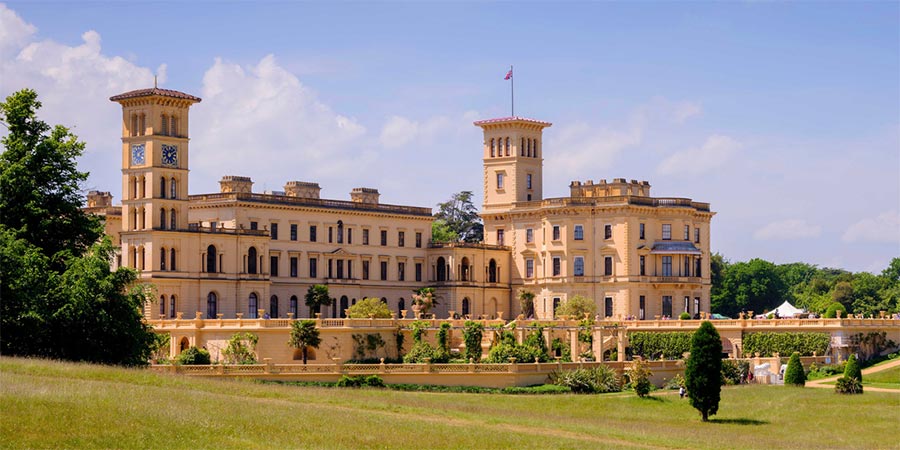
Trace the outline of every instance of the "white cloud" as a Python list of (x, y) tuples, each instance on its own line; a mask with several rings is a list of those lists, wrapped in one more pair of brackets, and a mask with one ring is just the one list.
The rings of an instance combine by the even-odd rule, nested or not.
[(416, 121), (400, 116), (391, 116), (382, 128), (380, 139), (382, 146), (386, 148), (397, 148), (402, 147), (414, 141), (418, 143), (430, 143), (440, 134), (455, 131), (453, 130), (460, 125), (447, 117), (443, 116), (432, 117), (422, 122)]
[(896, 211), (890, 211), (881, 214), (873, 218), (865, 218), (849, 226), (843, 235), (842, 240), (847, 243), (862, 242), (889, 243), (900, 243), (900, 214)]
[(37, 28), (21, 19), (14, 11), (10, 9), (4, 4), (0, 4), (0, 56), (5, 60), (9, 56), (9, 52), (15, 52), (22, 48), (29, 41)]
[(657, 172), (661, 174), (681, 174), (694, 175), (710, 171), (723, 165), (740, 149), (741, 145), (735, 140), (727, 136), (719, 135), (712, 135), (707, 138), (703, 145), (697, 148), (691, 148), (671, 155), (660, 163), (657, 168)]
[(643, 132), (642, 120), (633, 119), (629, 125), (621, 129), (606, 127), (596, 127), (586, 122), (578, 122), (562, 126), (556, 131), (544, 145), (545, 149), (554, 149), (545, 153), (547, 160), (545, 167), (555, 172), (585, 176), (589, 173), (610, 168), (620, 153), (629, 148), (637, 146), (642, 142)]
[(260, 182), (256, 187), (279, 190), (285, 181), (294, 180), (319, 181), (318, 177), (335, 175), (371, 160), (375, 156), (360, 146), (359, 138), (365, 134), (365, 129), (353, 119), (337, 113), (320, 101), (312, 90), (303, 85), (297, 77), (280, 66), (273, 55), (267, 55), (254, 65), (243, 66), (217, 58), (204, 75), (201, 95), (203, 102), (192, 109), (192, 166), (207, 182), (227, 174), (247, 175)]
[(772, 222), (754, 232), (754, 238), (758, 240), (790, 240), (814, 238), (820, 236), (822, 231), (821, 226), (811, 224), (802, 219), (790, 219), (786, 220)]
[(698, 103), (690, 102), (680, 102), (674, 106), (673, 117), (675, 118), (675, 122), (680, 124), (685, 122), (690, 118), (700, 115), (702, 112), (702, 107)]

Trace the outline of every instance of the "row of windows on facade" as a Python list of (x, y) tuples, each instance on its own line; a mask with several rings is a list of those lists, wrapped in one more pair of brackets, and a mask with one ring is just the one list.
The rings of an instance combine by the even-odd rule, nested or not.
[[(159, 212), (159, 228), (163, 230), (169, 229), (172, 230), (176, 230), (178, 225), (177, 218), (177, 211), (173, 208), (168, 211), (168, 215), (165, 208), (161, 208)], [(131, 212), (130, 229), (133, 230), (137, 230), (143, 228), (148, 228), (147, 223), (148, 217), (142, 208), (132, 208)]]
[[(673, 314), (673, 296), (669, 295), (665, 295), (661, 297), (659, 310), (661, 313), (657, 318), (671, 318)], [(614, 299), (611, 297), (604, 297), (603, 317), (613, 317), (614, 313)], [(647, 320), (647, 304), (645, 295), (639, 295), (639, 310), (636, 319), (643, 320)], [(692, 316), (699, 319), (700, 313), (700, 297), (694, 297), (693, 302), (693, 312)], [(683, 307), (682, 311), (691, 314), (691, 296), (684, 296), (683, 301)], [(555, 296), (552, 300), (553, 310), (555, 312), (561, 303), (561, 298)]]
[[(449, 281), (454, 281), (451, 277), (451, 266), (444, 257), (438, 257), (434, 266), (432, 266), (434, 277), (434, 281), (442, 282)], [(457, 267), (457, 272), (459, 275), (459, 281), (476, 281), (474, 275), (474, 265), (470, 264), (470, 260), (464, 256)], [(490, 283), (496, 283), (500, 282), (500, 268), (495, 259), (491, 258), (485, 268), (485, 279)]]
[[(669, 277), (673, 276), (690, 277), (701, 277), (702, 271), (702, 258), (686, 255), (682, 257), (682, 270), (679, 275), (674, 275), (673, 266), (673, 256), (661, 256), (661, 271), (653, 276), (658, 276)], [(575, 256), (573, 259), (573, 276), (585, 276), (584, 261), (584, 256)], [(563, 258), (554, 256), (556, 257), (552, 257), (551, 272), (554, 277), (562, 275), (562, 266)], [(603, 276), (614, 276), (614, 270), (613, 257), (607, 255), (604, 259), (604, 265)], [(525, 258), (525, 278), (534, 278), (534, 264), (535, 260), (532, 258)], [(646, 259), (645, 255), (639, 255), (639, 274), (646, 277)]]
[[(496, 177), (497, 189), (500, 190), (504, 189), (504, 185), (505, 173), (503, 172), (497, 172)], [(529, 173), (526, 176), (526, 190), (533, 190), (533, 175)], [(531, 201), (531, 194), (528, 194), (528, 200)]]
[[(155, 134), (171, 136), (178, 136), (178, 121), (175, 115), (160, 114), (160, 127)], [(143, 136), (146, 132), (146, 116), (143, 112), (139, 114), (135, 113), (131, 115), (131, 123), (130, 136)]]
[[(573, 240), (584, 240), (584, 225), (574, 225), (573, 230)], [(662, 240), (671, 240), (671, 224), (662, 224)], [(552, 241), (558, 241), (561, 239), (561, 227), (558, 225), (552, 225)], [(525, 231), (525, 242), (529, 244), (534, 243), (534, 230), (528, 227)], [(496, 229), (497, 245), (504, 245), (505, 233), (504, 229)], [(608, 224), (604, 226), (604, 239), (609, 240), (613, 238), (612, 225)], [(644, 223), (639, 223), (639, 239), (644, 240), (646, 236)], [(690, 240), (690, 225), (684, 225), (684, 241)], [(700, 227), (694, 227), (694, 242), (700, 243)]]
[[(168, 191), (167, 188), (167, 181), (166, 177), (160, 177), (159, 187), (160, 186), (158, 198), (167, 199), (178, 199), (177, 188), (178, 183), (175, 177), (171, 177), (168, 182)], [(144, 177), (133, 177), (129, 180), (131, 196), (131, 199), (148, 198), (146, 191), (147, 189), (147, 184)]]
[[(345, 295), (338, 299), (334, 299), (330, 309), (333, 318), (346, 318), (346, 309), (356, 304), (357, 298), (350, 299)], [(165, 295), (161, 295), (159, 303), (159, 316), (175, 318), (177, 306), (176, 297), (172, 295), (167, 299)], [(260, 307), (258, 293), (249, 293), (247, 305), (247, 318), (259, 318)], [(218, 316), (219, 295), (215, 292), (208, 292), (207, 297), (207, 318), (214, 319)], [(277, 295), (272, 295), (269, 300), (269, 308), (265, 313), (271, 318), (280, 318), (280, 303)], [(298, 296), (292, 295), (289, 300), (288, 311), (292, 317), (300, 317), (301, 307)], [(461, 302), (461, 314), (466, 317), (471, 311), (471, 301), (466, 297)], [(402, 297), (397, 300), (396, 309), (399, 317), (406, 309), (406, 300)], [(388, 299), (382, 296), (381, 301), (387, 305)], [(310, 307), (308, 317), (312, 317), (314, 313)]]
[[(341, 244), (353, 244), (353, 228), (345, 227), (342, 221), (338, 221), (336, 227), (331, 226), (327, 227), (327, 242)], [(309, 242), (318, 242), (318, 225), (310, 225), (308, 234)], [(270, 236), (272, 240), (279, 240), (279, 224), (273, 221), (270, 225)], [(290, 224), (289, 233), (289, 240), (294, 241), (298, 241), (298, 224)], [(361, 245), (370, 245), (370, 229), (362, 228)], [(406, 231), (397, 231), (397, 247), (405, 247), (405, 243)], [(388, 246), (388, 230), (380, 230), (380, 246)], [(416, 248), (421, 248), (423, 235), (422, 232), (415, 232), (414, 236), (415, 240), (414, 244)], [(250, 230), (257, 230), (259, 225), (257, 221), (250, 221)]]
[[(507, 137), (505, 138), (491, 138), (490, 143), (490, 157), (496, 157), (509, 156), (514, 155), (515, 151), (512, 147), (512, 143), (511, 138)], [(529, 157), (538, 158), (538, 139), (522, 138), (519, 148), (520, 157)]]

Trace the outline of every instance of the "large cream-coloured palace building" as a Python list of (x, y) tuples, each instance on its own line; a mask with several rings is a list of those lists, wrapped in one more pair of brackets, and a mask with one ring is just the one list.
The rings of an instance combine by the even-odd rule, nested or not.
[(624, 180), (572, 182), (570, 197), (542, 198), (543, 130), (552, 124), (516, 116), (475, 122), (485, 132), (482, 145), (485, 243), (431, 243), (432, 209), (382, 203), (377, 189), (353, 188), (349, 200), (321, 199), (319, 184), (287, 180), (282, 192), (254, 193), (252, 179), (244, 176), (224, 176), (218, 193), (189, 195), (189, 108), (202, 99), (181, 92), (151, 87), (110, 97), (122, 105), (122, 207), (113, 207), (109, 192), (90, 192), (87, 210), (106, 216), (107, 231), (121, 247), (120, 264), (137, 269), (158, 300), (146, 307), (147, 317), (193, 317), (196, 311), (207, 317), (309, 317), (303, 298), (311, 284), (326, 284), (335, 304), (322, 310), (324, 317), (339, 317), (360, 298), (379, 297), (395, 312), (410, 309), (413, 289), (435, 286), (439, 304), (435, 311), (439, 318), (451, 311), (464, 316), (513, 318), (521, 313), (517, 293), (523, 289), (533, 293), (537, 318), (552, 318), (555, 306), (578, 294), (595, 300), (601, 316), (643, 319), (709, 311), (710, 205), (681, 198), (653, 198), (647, 181)]

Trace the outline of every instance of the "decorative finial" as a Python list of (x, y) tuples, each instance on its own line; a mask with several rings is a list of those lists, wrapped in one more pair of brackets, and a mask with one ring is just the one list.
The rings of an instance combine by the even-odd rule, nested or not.
[(159, 87), (157, 85), (157, 75), (154, 75), (154, 88), (155, 88)]

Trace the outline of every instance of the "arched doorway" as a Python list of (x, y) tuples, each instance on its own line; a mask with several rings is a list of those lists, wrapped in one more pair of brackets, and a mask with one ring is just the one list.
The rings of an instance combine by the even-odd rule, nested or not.
[(278, 308), (278, 298), (275, 294), (270, 297), (270, 309), (269, 313), (271, 318), (277, 318), (279, 313)]
[(217, 317), (217, 294), (214, 292), (209, 292), (207, 298), (207, 318), (213, 319)]
[(446, 271), (446, 261), (444, 257), (438, 257), (437, 262), (436, 273), (437, 281), (446, 281), (447, 276)]
[(183, 337), (180, 341), (179, 348), (180, 348), (179, 352), (182, 352), (186, 350), (191, 346), (187, 337)]
[(467, 297), (462, 300), (462, 311), (461, 313), (463, 317), (469, 316), (470, 312), (470, 301)]
[(463, 257), (461, 261), (460, 274), (462, 281), (470, 281), (470, 263), (468, 257)]
[(256, 274), (258, 270), (257, 261), (257, 251), (255, 247), (250, 247), (248, 251), (248, 261), (247, 266), (249, 274)]
[(495, 260), (491, 259), (489, 263), (488, 270), (488, 274), (489, 282), (492, 283), (496, 283), (497, 281), (497, 264)]
[(347, 318), (346, 311), (349, 307), (349, 301), (347, 296), (342, 296), (340, 299), (340, 317), (342, 318)]

